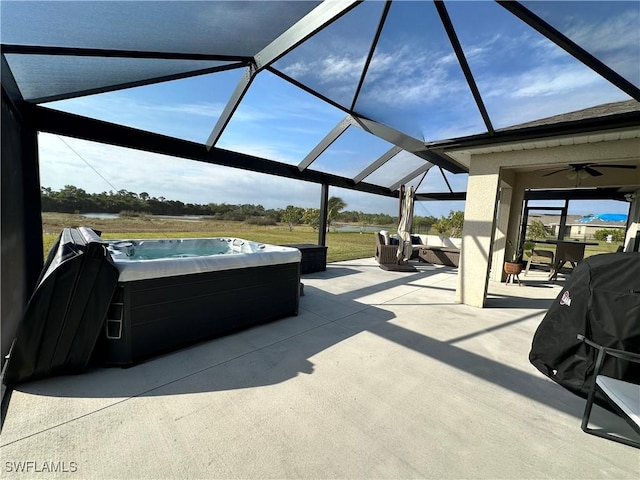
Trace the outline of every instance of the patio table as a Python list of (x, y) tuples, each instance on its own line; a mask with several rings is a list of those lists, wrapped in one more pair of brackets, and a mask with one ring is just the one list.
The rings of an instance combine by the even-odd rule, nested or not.
[(584, 258), (584, 253), (586, 245), (598, 245), (598, 242), (589, 242), (570, 240), (564, 240), (550, 239), (548, 240), (529, 240), (534, 243), (538, 243), (556, 245), (556, 251), (555, 258), (551, 266), (549, 280), (555, 280), (559, 271), (565, 263), (570, 262), (573, 268), (578, 262)]

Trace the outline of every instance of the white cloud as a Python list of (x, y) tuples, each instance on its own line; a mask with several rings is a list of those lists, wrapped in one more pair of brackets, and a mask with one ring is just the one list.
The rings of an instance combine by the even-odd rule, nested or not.
[[(600, 104), (628, 99), (626, 95), (597, 74), (551, 42), (544, 38), (526, 33), (503, 42), (505, 49), (500, 51), (504, 58), (496, 59), (491, 57), (493, 51), (484, 48), (484, 43), (478, 50), (480, 54), (471, 65), (494, 127), (500, 128), (554, 115), (578, 110)], [(500, 62), (507, 65), (512, 58), (512, 68), (499, 68)]]
[(224, 106), (217, 102), (163, 103), (154, 103), (147, 100), (143, 100), (132, 91), (122, 91), (50, 103), (45, 106), (63, 111), (122, 125), (193, 141), (205, 142)]
[(222, 137), (217, 146), (222, 149), (230, 150), (240, 152), (245, 154), (289, 164), (297, 164), (303, 158), (293, 142), (289, 143), (281, 140), (274, 140), (269, 143), (249, 140), (245, 137), (232, 135)]
[(378, 52), (373, 59), (365, 83), (362, 102), (368, 102), (374, 101), (398, 109), (428, 105), (432, 101), (439, 100), (444, 96), (452, 95), (467, 87), (461, 76), (452, 76), (452, 68), (458, 68), (452, 54), (448, 52), (430, 52), (423, 49), (414, 49), (404, 46), (395, 52)]
[[(457, 91), (465, 85), (459, 79), (451, 78), (449, 68), (457, 68), (456, 56), (450, 51), (441, 51), (435, 52), (419, 47), (405, 45), (394, 51), (376, 51), (368, 70), (364, 88), (362, 95), (366, 98), (373, 98), (386, 104), (401, 108), (406, 106), (418, 104), (423, 105), (446, 94)], [(323, 57), (307, 61), (298, 60), (284, 68), (285, 73), (311, 86), (323, 85), (332, 91), (335, 97), (339, 97), (341, 92), (353, 93), (364, 66), (365, 56), (344, 52), (341, 56), (331, 53)]]
[(640, 11), (636, 4), (625, 11), (598, 23), (593, 23), (577, 22), (567, 28), (567, 36), (586, 49), (597, 54), (607, 52), (619, 50), (630, 50), (637, 55), (640, 38), (640, 33), (638, 26), (640, 23)]
[(577, 22), (567, 28), (567, 36), (598, 58), (610, 67), (638, 86), (640, 86), (640, 28), (640, 11), (636, 4), (627, 10), (596, 24), (583, 22)]
[(569, 92), (586, 89), (597, 84), (602, 81), (599, 76), (579, 65), (564, 67), (543, 67), (529, 70), (524, 74), (506, 76), (499, 81), (496, 90), (488, 92), (488, 96), (493, 96), (517, 98), (527, 97), (532, 98), (565, 95)]
[(82, 97), (45, 104), (45, 106), (77, 114), (113, 121), (119, 123), (128, 123), (132, 121), (140, 122), (156, 119), (159, 113), (179, 114), (192, 116), (217, 117), (224, 108), (224, 104), (212, 102), (176, 103), (152, 103), (148, 101), (141, 101), (132, 91), (119, 91), (99, 95)]
[(155, 112), (178, 114), (193, 116), (201, 116), (209, 118), (213, 117), (217, 118), (224, 109), (224, 105), (220, 103), (212, 103), (201, 102), (199, 103), (172, 104), (152, 105), (147, 104), (139, 106), (145, 110)]
[(328, 81), (329, 78), (338, 80), (339, 81), (358, 81), (364, 66), (365, 58), (361, 56), (353, 58), (355, 57), (344, 56), (340, 58), (332, 55), (322, 60), (321, 65), (324, 74), (323, 77), (324, 81)]
[(306, 82), (310, 85), (342, 83), (347, 82), (357, 82), (364, 66), (365, 57), (358, 55), (354, 55), (346, 52), (339, 56), (333, 53), (328, 54), (324, 57), (305, 62), (301, 61), (297, 61), (283, 68), (284, 73), (301, 82)]

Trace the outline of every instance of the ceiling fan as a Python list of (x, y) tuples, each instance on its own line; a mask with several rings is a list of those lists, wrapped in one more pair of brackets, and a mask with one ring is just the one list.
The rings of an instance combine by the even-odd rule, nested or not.
[(592, 167), (603, 168), (635, 169), (637, 169), (636, 165), (611, 164), (603, 163), (571, 163), (565, 167), (555, 170), (541, 176), (548, 176), (567, 171), (571, 172), (575, 172), (576, 175), (585, 177), (588, 175), (596, 177), (604, 174)]

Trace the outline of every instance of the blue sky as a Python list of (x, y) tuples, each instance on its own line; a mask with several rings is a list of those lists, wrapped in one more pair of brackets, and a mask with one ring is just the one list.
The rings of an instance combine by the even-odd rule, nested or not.
[[(629, 98), (493, 2), (447, 2), (446, 4), (495, 129), (605, 103)], [(430, 141), (482, 132), (486, 130), (431, 2), (394, 2), (355, 110), (421, 140)], [(41, 185), (58, 189), (69, 183), (93, 192), (124, 189), (186, 202), (205, 203), (255, 203), (270, 208), (283, 208), (290, 204), (305, 207), (319, 206), (320, 185), (263, 175), (40, 133)], [(202, 143), (206, 141), (243, 71), (231, 71), (51, 103), (50, 107)], [(344, 117), (344, 113), (267, 71), (259, 73), (216, 146), (296, 165)], [(338, 102), (350, 103), (383, 2), (368, 1), (275, 63), (275, 68)], [(625, 59), (640, 57), (639, 8), (636, 2), (526, 2), (531, 8), (635, 84), (640, 84), (640, 73)], [(390, 148), (390, 144), (352, 127), (309, 167), (351, 177)], [(333, 188), (329, 192), (345, 199), (348, 210), (396, 213), (398, 200)], [(399, 157), (364, 181), (387, 184), (418, 166), (415, 158)], [(415, 214), (440, 216), (465, 207), (463, 202), (420, 202)], [(626, 212), (627, 204), (613, 202), (597, 207), (574, 202), (570, 213)], [(438, 168), (432, 168), (423, 181), (420, 192), (447, 191)], [(446, 175), (454, 191), (466, 191), (466, 175)]]

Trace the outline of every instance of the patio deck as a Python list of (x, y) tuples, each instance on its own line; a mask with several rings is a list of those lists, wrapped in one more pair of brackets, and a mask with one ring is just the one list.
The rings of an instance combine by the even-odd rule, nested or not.
[[(519, 478), (640, 478), (639, 450), (582, 433), (579, 424), (585, 402), (539, 374), (527, 359), (533, 333), (560, 287), (546, 282), (533, 272), (522, 278), (524, 287), (491, 283), (487, 309), (479, 309), (454, 303), (457, 269), (421, 264), (417, 273), (382, 271), (371, 258), (329, 264), (327, 271), (304, 275), (305, 292), (299, 315), (169, 354), (126, 369), (95, 369), (84, 375), (54, 378), (22, 385), (12, 393), (1, 436), (2, 478), (13, 478), (21, 467), (27, 478)], [(593, 416), (603, 427), (626, 428), (618, 418), (599, 409)], [(67, 472), (42, 472), (53, 467)]]

